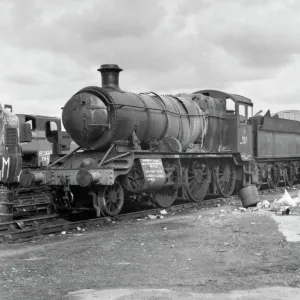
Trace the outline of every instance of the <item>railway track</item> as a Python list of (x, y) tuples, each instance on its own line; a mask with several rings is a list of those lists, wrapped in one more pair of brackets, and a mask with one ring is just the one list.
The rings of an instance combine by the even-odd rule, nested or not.
[(44, 214), (46, 214), (47, 210), (48, 205), (49, 207), (50, 201), (50, 192), (46, 190), (42, 190), (44, 191), (26, 192), (21, 192), (18, 196), (17, 202), (15, 204), (14, 202), (13, 211), (13, 215), (14, 219), (23, 217), (28, 216)]
[[(43, 235), (59, 233), (63, 231), (70, 231), (79, 227), (84, 228), (89, 228), (93, 227), (114, 221), (135, 220), (133, 219), (144, 218), (150, 215), (156, 215), (160, 214), (161, 208), (153, 208), (155, 209), (142, 210), (135, 212), (121, 214), (114, 217), (104, 217), (82, 220), (73, 222), (62, 219), (56, 214), (40, 216), (28, 219), (19, 220), (13, 220), (15, 221), (0, 224), (0, 242), (6, 242), (11, 243), (28, 241)], [(205, 200), (199, 203), (186, 203), (174, 205), (165, 210), (169, 213), (177, 212), (179, 211), (193, 209), (209, 208), (226, 205), (229, 201), (235, 201), (237, 205), (241, 206), (240, 198), (236, 195), (234, 195), (229, 198), (217, 198)], [(286, 187), (278, 187), (275, 189), (267, 189), (259, 191), (259, 195), (270, 194), (274, 194), (279, 192), (283, 192)], [(300, 185), (297, 184), (290, 188), (299, 189)]]

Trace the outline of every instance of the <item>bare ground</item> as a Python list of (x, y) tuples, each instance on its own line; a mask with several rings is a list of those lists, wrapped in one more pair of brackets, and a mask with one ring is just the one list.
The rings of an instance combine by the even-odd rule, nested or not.
[(269, 215), (256, 212), (248, 213), (224, 213), (220, 215), (218, 211), (225, 208), (215, 208), (217, 209), (192, 212), (182, 215), (167, 216), (163, 219), (135, 222), (117, 223), (86, 232), (82, 235), (72, 234), (68, 235), (48, 237), (34, 243), (1, 246), (0, 257), (0, 278), (2, 299), (61, 299), (69, 292), (84, 289), (105, 289), (136, 288), (169, 289), (179, 291), (218, 293), (240, 289), (250, 289), (268, 286), (277, 286), (300, 287), (300, 257), (299, 244), (287, 242)]

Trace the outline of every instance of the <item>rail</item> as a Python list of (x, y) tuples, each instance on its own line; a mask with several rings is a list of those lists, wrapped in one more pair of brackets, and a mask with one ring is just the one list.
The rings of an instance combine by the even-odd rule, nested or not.
[[(144, 218), (151, 214), (159, 214), (162, 209), (160, 208), (153, 208), (155, 209), (137, 211), (118, 215), (114, 217), (103, 217), (77, 221), (73, 222), (62, 220), (57, 224), (51, 223), (59, 219), (59, 215), (56, 214), (48, 216), (42, 216), (30, 219), (19, 221), (14, 221), (0, 224), (0, 242), (6, 242), (11, 243), (28, 241), (49, 234), (56, 234), (65, 231), (70, 231), (80, 227), (92, 228), (93, 227), (109, 223), (112, 221), (117, 221), (132, 220), (140, 218)], [(217, 198), (213, 199), (205, 200), (199, 203), (185, 203), (177, 205), (173, 205), (165, 210), (170, 213), (178, 211), (201, 208), (211, 208), (218, 205), (222, 206), (225, 205), (228, 198)], [(275, 189), (267, 189), (259, 191), (259, 195), (281, 192), (283, 192), (286, 187), (278, 187)], [(236, 195), (229, 198), (240, 202), (240, 198)], [(295, 184), (293, 188), (299, 188), (300, 184)]]

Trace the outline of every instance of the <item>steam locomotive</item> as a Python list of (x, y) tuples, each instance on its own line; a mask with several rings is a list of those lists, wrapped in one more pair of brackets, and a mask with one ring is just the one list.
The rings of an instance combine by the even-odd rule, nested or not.
[(0, 172), (0, 180), (1, 186), (0, 193), (1, 197), (0, 202), (0, 222), (10, 221), (14, 211), (14, 216), (17, 216), (28, 213), (28, 207), (33, 204), (38, 206), (43, 205), (48, 205), (50, 200), (49, 189), (46, 185), (34, 185), (29, 188), (21, 186), (18, 179), (21, 169), (28, 168), (36, 169), (45, 168), (50, 162), (50, 154), (63, 155), (69, 151), (71, 143), (71, 139), (69, 135), (61, 130), (61, 121), (59, 118), (24, 114), (13, 114), (11, 105), (4, 105), (4, 109), (0, 106), (0, 136), (1, 142), (0, 157), (1, 161)]
[(291, 185), (299, 178), (300, 162), (300, 122), (272, 117), (269, 112), (263, 116), (257, 114), (253, 116), (253, 104), (251, 100), (241, 96), (213, 90), (201, 90), (191, 94), (163, 95), (152, 92), (137, 94), (123, 91), (119, 86), (119, 74), (122, 70), (117, 65), (105, 64), (98, 69), (102, 76), (102, 87), (89, 86), (79, 91), (65, 104), (62, 114), (62, 120), (67, 132), (78, 146), (75, 150), (63, 157), (55, 160), (46, 170), (23, 170), (20, 176), (20, 182), (25, 186), (47, 184), (52, 190), (52, 203), (57, 211), (94, 210), (97, 216), (103, 215), (112, 216), (119, 214), (128, 202), (140, 202), (146, 200), (149, 204), (164, 208), (169, 207), (179, 197), (199, 203), (208, 195), (219, 195), (227, 198), (236, 190), (249, 185), (255, 185), (259, 188), (264, 185), (274, 188), (282, 182), (287, 185)]

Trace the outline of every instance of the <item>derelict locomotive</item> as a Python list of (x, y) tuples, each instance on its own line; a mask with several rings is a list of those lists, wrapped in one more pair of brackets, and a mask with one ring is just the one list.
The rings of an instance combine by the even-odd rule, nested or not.
[(140, 201), (145, 198), (160, 207), (169, 207), (179, 196), (195, 202), (201, 202), (207, 194), (218, 194), (224, 197), (230, 196), (235, 190), (251, 184), (261, 185), (266, 184), (275, 188), (283, 178), (286, 184), (292, 185), (299, 173), (300, 151), (300, 122), (259, 115), (252, 117), (253, 102), (245, 97), (212, 90), (199, 91), (192, 94), (183, 94), (172, 96), (162, 96), (153, 92), (138, 94), (122, 91), (119, 86), (119, 72), (123, 70), (116, 65), (102, 65), (99, 70), (102, 76), (102, 87), (86, 87), (75, 94), (64, 106), (62, 116), (64, 127), (79, 147), (64, 157), (57, 160), (44, 171), (23, 171), (20, 176), (21, 183), (29, 185), (34, 184), (46, 184), (53, 189), (52, 198), (54, 207), (59, 210), (94, 209), (98, 215), (116, 216), (128, 201)]
[(1, 142), (0, 147), (0, 181), (1, 185), (0, 194), (0, 222), (11, 221), (13, 217), (18, 217), (22, 215), (38, 211), (37, 208), (47, 207), (50, 202), (49, 188), (45, 185), (34, 185), (29, 188), (25, 188), (19, 184), (19, 175), (22, 169), (27, 168), (39, 169), (44, 168), (50, 163), (50, 154), (59, 155), (64, 155), (69, 151), (71, 142), (70, 136), (61, 130), (61, 119), (54, 117), (41, 116), (25, 114), (13, 114), (12, 106), (5, 104), (3, 110), (0, 106), (0, 138)]
[[(61, 119), (56, 117), (28, 114), (16, 114), (19, 120), (19, 134), (22, 157), (22, 169), (28, 168), (37, 170), (42, 168), (46, 168), (50, 163), (50, 155), (56, 156), (66, 154), (70, 149), (71, 140), (70, 136), (61, 130)], [(16, 181), (11, 189), (14, 191), (14, 209), (13, 213), (14, 217), (18, 217), (22, 215), (26, 215), (35, 211), (38, 212), (46, 208), (50, 203), (50, 195), (48, 185), (34, 185), (29, 188), (21, 185)]]
[(70, 149), (71, 138), (61, 128), (61, 119), (57, 117), (53, 117), (29, 114), (17, 114), (20, 125), (20, 133), (22, 153), (22, 164), (23, 168), (40, 168), (47, 167), (50, 162), (50, 154), (57, 155), (60, 153), (65, 153)]

